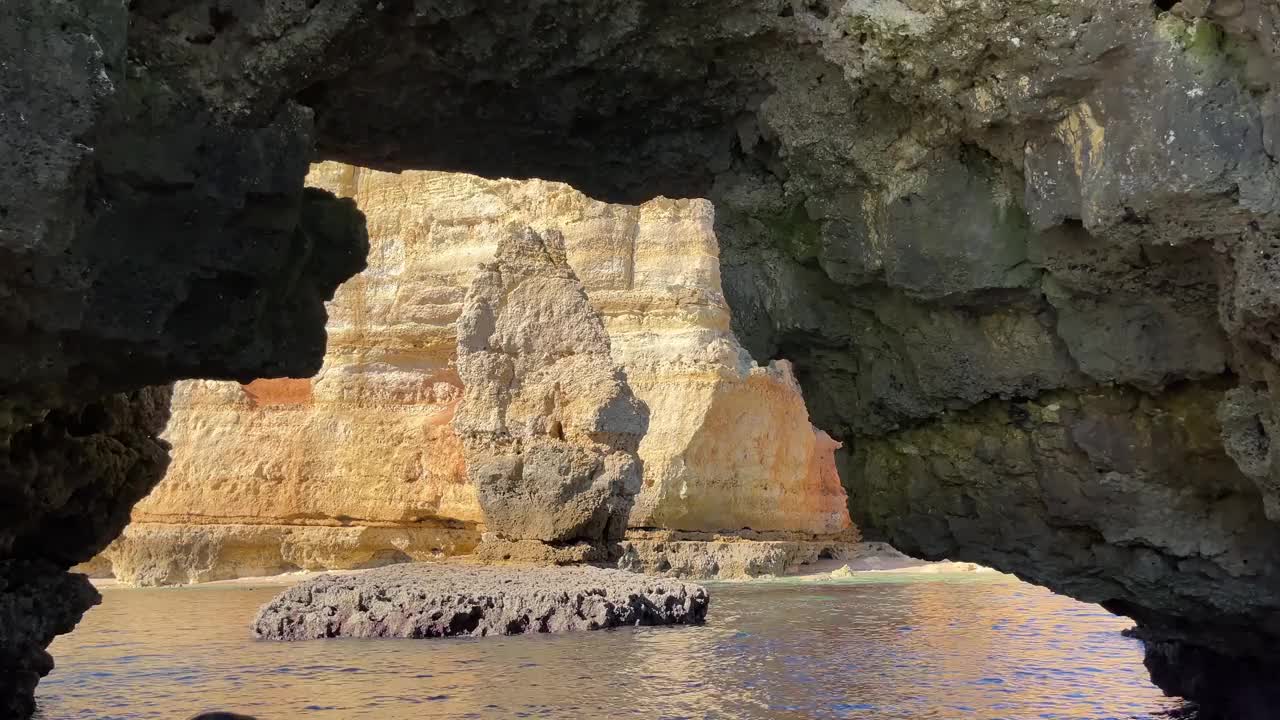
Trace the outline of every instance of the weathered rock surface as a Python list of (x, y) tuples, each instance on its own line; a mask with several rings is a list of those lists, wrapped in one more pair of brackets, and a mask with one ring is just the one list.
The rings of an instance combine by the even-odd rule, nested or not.
[(632, 626), (703, 624), (710, 601), (706, 590), (700, 586), (622, 571), (587, 567), (510, 569), (419, 564), (385, 568), (354, 575), (323, 575), (290, 588), (261, 609), (252, 626), (259, 639), (300, 640), (342, 637), (380, 637), (427, 638), (583, 631)]
[[(134, 511), (131, 527), (103, 555), (118, 578), (143, 585), (194, 582), (297, 570), (348, 569), (408, 560), (427, 560), (470, 551), (478, 541), (481, 516), (473, 487), (466, 480), (462, 446), (450, 425), (462, 393), (452, 361), (456, 339), (449, 321), (415, 313), (414, 292), (430, 291), (431, 276), (415, 277), (416, 266), (400, 267), (408, 247), (399, 243), (401, 227), (393, 224), (399, 205), (371, 207), (374, 235), (371, 270), (339, 288), (329, 306), (329, 343), (320, 372), (310, 379), (256, 380), (250, 383), (191, 381), (176, 385), (172, 416), (164, 435), (175, 448), (167, 477)], [(346, 197), (355, 193), (355, 169), (329, 165), (314, 168), (310, 184)]]
[(842, 559), (857, 553), (865, 544), (856, 542), (856, 532), (847, 536), (819, 539), (794, 533), (749, 533), (727, 534), (648, 530), (631, 532), (619, 545), (616, 563), (619, 568), (646, 574), (695, 579), (740, 579), (791, 574), (821, 559)]
[[(391, 0), (233, 3), (16, 2), (3, 6), (5, 150), (3, 252), (19, 259), (3, 275), (6, 405), (35, 409), (15, 422), (24, 428), (48, 408), (66, 409), (188, 372), (218, 376), (307, 375), (286, 340), (317, 341), (320, 324), (284, 300), (318, 276), (310, 261), (334, 256), (287, 243), (310, 213), (295, 211), (309, 138), (326, 157), (388, 168), (427, 168), (564, 179), (599, 197), (634, 200), (661, 194), (710, 197), (716, 204), (726, 281), (739, 337), (758, 359), (791, 358), (818, 423), (845, 445), (843, 470), (860, 524), (905, 549), (986, 563), (1133, 615), (1155, 641), (1217, 651), (1225, 661), (1280, 668), (1280, 627), (1254, 625), (1257, 642), (1242, 640), (1238, 628), (1276, 615), (1275, 464), (1258, 462), (1277, 399), (1276, 281), (1280, 22), (1274, 1), (1110, 0), (927, 2), (908, 0), (653, 2), (432, 3)], [(1082, 486), (1051, 489), (1055, 476), (1047, 463), (961, 462), (976, 474), (952, 473), (954, 450), (978, 426), (1044, 437), (1060, 425), (1030, 415), (1027, 402), (1112, 393), (1153, 398), (1105, 413), (1112, 435), (1070, 430), (1060, 454)], [(1165, 478), (1168, 465), (1145, 435), (1189, 387), (1210, 400), (1190, 404), (1191, 425), (1230, 435), (1194, 450), (1212, 473)], [(1218, 427), (1212, 399), (1235, 389), (1268, 400), (1250, 424), (1233, 394)], [(1174, 497), (1184, 523), (1173, 533), (1136, 533)], [(908, 483), (888, 484), (875, 473), (893, 461), (912, 468)], [(937, 434), (934, 454), (915, 454), (914, 432)], [(1068, 496), (1079, 512), (1040, 499)], [(1222, 503), (1238, 507), (1223, 531)]]
[(411, 561), (422, 561), (473, 553), (479, 540), (475, 527), (460, 522), (453, 528), (446, 521), (381, 525), (230, 524), (202, 522), (189, 523), (149, 522), (129, 525), (121, 536), (91, 562), (75, 569), (92, 577), (115, 578), (140, 586), (176, 585), (272, 575), (302, 570), (315, 571), (366, 568)]
[(168, 462), (167, 445), (157, 437), (168, 414), (169, 388), (148, 388), (109, 396), (70, 410), (50, 410), (41, 419), (6, 436), (0, 456), (0, 561), (0, 716), (20, 717), (33, 711), (32, 694), (39, 679), (53, 669), (53, 660), (44, 649), (56, 635), (71, 631), (85, 611), (101, 600), (85, 577), (66, 573), (68, 568), (91, 558), (125, 527), (130, 507), (156, 483)]
[[(980, 562), (1133, 617), (1163, 658), (1215, 657), (1223, 669), (1216, 691), (1167, 670), (1154, 676), (1166, 689), (1211, 702), (1252, 693), (1259, 667), (1276, 668), (1280, 572), (1269, 427), (1274, 427), (1276, 346), (1272, 308), (1277, 287), (1269, 257), (1279, 222), (1274, 144), (1276, 15), (1258, 3), (1214, 4), (1209, 11), (1184, 2), (1172, 14), (1142, 3), (943, 5), (849, 1), (819, 22), (832, 33), (825, 49), (849, 84), (827, 78), (811, 100), (783, 91), (790, 103), (765, 104), (757, 121), (782, 149), (787, 176), (748, 160), (715, 193), (728, 292), (739, 336), (756, 356), (793, 359), (816, 422), (846, 444), (839, 457), (855, 520), (865, 533), (920, 557)], [(834, 124), (865, 129), (861, 135), (818, 132)], [(1167, 648), (1188, 643), (1197, 649), (1171, 654)], [(818, 105), (824, 125), (808, 119)]]
[(24, 717), (32, 711), (35, 681), (53, 666), (43, 648), (57, 633), (69, 631), (98, 596), (82, 577), (65, 574), (68, 568), (93, 556), (122, 531), (131, 507), (161, 478), (167, 459), (159, 434), (167, 411), (162, 391), (145, 390), (190, 376), (250, 379), (275, 374), (309, 375), (317, 368), (324, 348), (324, 304), (338, 284), (363, 266), (363, 225), (351, 204), (302, 186), (312, 149), (313, 112), (282, 97), (263, 103), (202, 95), (214, 78), (149, 70), (143, 57), (167, 42), (140, 29), (125, 1), (16, 0), (0, 6), (0, 157), (0, 420), (0, 668), (0, 717)]
[(1143, 636), (1140, 631), (1135, 634), (1146, 646), (1144, 663), (1154, 682), (1169, 694), (1196, 698), (1202, 707), (1197, 711), (1197, 717), (1203, 716), (1212, 720), (1232, 720), (1238, 718), (1264, 718), (1273, 716), (1280, 699), (1280, 688), (1276, 687), (1273, 667), (1266, 663), (1223, 654), (1199, 645)]
[[(597, 202), (561, 183), (481, 179), (474, 176), (426, 172), (385, 173), (325, 163), (314, 170), (311, 180), (340, 195), (352, 197), (371, 220), (371, 271), (359, 276), (360, 296), (342, 290), (332, 306), (335, 319), (359, 311), (369, 324), (378, 316), (386, 328), (377, 343), (395, 346), (395, 335), (417, 335), (443, 357), (451, 356), (466, 289), (475, 277), (476, 265), (493, 260), (499, 240), (515, 225), (562, 234), (569, 267), (582, 284), (591, 307), (603, 321), (614, 363), (621, 367), (631, 391), (648, 412), (648, 425), (639, 448), (644, 483), (631, 512), (630, 525), (703, 531), (778, 530), (822, 535), (841, 532), (849, 526), (844, 494), (832, 458), (836, 443), (809, 423), (804, 402), (788, 362), (758, 368), (734, 337), (722, 289), (713, 210), (707, 201), (655, 199), (636, 207)], [(341, 343), (341, 326), (330, 328), (336, 344)]]
[[(489, 544), (476, 546), (486, 522), (454, 423), (465, 385), (454, 362), (465, 295), (481, 263), (492, 261), (510, 222), (563, 231), (567, 267), (583, 286), (562, 299), (542, 280), (527, 307), (575, 308), (593, 328), (599, 379), (575, 370), (567, 376), (520, 341), (521, 372), (536, 371), (541, 389), (528, 387), (515, 435), (527, 432), (548, 447), (561, 445), (547, 433), (554, 421), (569, 441), (567, 412), (590, 424), (611, 383), (625, 382), (648, 420), (638, 448), (644, 485), (622, 517), (642, 536), (647, 527), (742, 535), (741, 528), (787, 534), (787, 558), (817, 554), (850, 523), (834, 460), (835, 441), (812, 427), (788, 362), (757, 368), (733, 337), (719, 279), (718, 250), (709, 203), (658, 199), (637, 207), (598, 203), (560, 183), (500, 181), (443, 173), (407, 172), (399, 176), (325, 162), (312, 168), (309, 182), (355, 201), (369, 220), (371, 251), (368, 270), (340, 287), (329, 307), (329, 346), (321, 372), (309, 380), (259, 380), (250, 384), (192, 381), (178, 384), (166, 437), (175, 448), (166, 480), (135, 508), (131, 527), (87, 571), (141, 584), (186, 583), (298, 570), (349, 569), (479, 551), (479, 559), (491, 562), (563, 562), (609, 559), (611, 550), (505, 542), (560, 536), (582, 521), (555, 491), (536, 503), (525, 495), (514, 505), (495, 494)], [(575, 325), (556, 315), (513, 319), (514, 332), (546, 344), (575, 342)], [(491, 429), (470, 437), (478, 466), (491, 469), (502, 454)], [(759, 550), (770, 562), (698, 562), (702, 571), (717, 565), (729, 574), (779, 567), (777, 550)], [(478, 367), (480, 408), (508, 402), (486, 368)], [(565, 401), (553, 412), (530, 400), (545, 390)]]
[(495, 262), (481, 266), (467, 291), (458, 325), (458, 370), (465, 394), (453, 424), (463, 443), (468, 475), (477, 492), (487, 527), (505, 538), (560, 543), (582, 540), (600, 542), (621, 539), (641, 480), (636, 450), (648, 427), (648, 409), (636, 400), (619, 365), (614, 364), (605, 327), (567, 261), (562, 237), (549, 232), (545, 238), (529, 228), (514, 229), (499, 241)]
[[(474, 490), (464, 481), (462, 448), (449, 426), (460, 395), (452, 368), (432, 366), (431, 353), (397, 348), (389, 343), (378, 353), (399, 354), (396, 364), (378, 362), (334, 339), (337, 345), (321, 374), (310, 380), (260, 380), (249, 384), (197, 381), (179, 383), (174, 390), (173, 415), (164, 436), (175, 447), (169, 477), (134, 512), (135, 521), (159, 523), (226, 522), (245, 524), (348, 525), (464, 529), (479, 522)], [(407, 332), (401, 342), (408, 346), (417, 340)]]

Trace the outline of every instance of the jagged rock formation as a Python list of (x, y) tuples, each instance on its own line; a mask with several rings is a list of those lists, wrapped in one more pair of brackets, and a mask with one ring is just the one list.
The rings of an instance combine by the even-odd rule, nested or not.
[[(1226, 697), (1275, 698), (1275, 691), (1255, 681), (1277, 663), (1272, 625), (1280, 607), (1279, 528), (1271, 515), (1269, 441), (1277, 344), (1267, 337), (1277, 285), (1268, 256), (1280, 222), (1274, 140), (1278, 114), (1271, 82), (1276, 24), (1257, 3), (1215, 4), (1206, 14), (1241, 13), (1222, 26), (1185, 2), (1174, 14), (1139, 3), (1076, 3), (1047, 11), (1031, 2), (950, 8), (913, 3), (849, 2), (819, 24), (832, 32), (826, 51), (854, 86), (823, 81), (827, 122), (866, 128), (864, 134), (819, 136), (796, 95), (756, 117), (782, 147), (800, 152), (782, 181), (772, 169), (744, 169), (716, 198), (726, 265), (725, 283), (740, 336), (756, 356), (785, 355), (795, 362), (816, 422), (846, 444), (840, 458), (855, 520), (864, 531), (914, 555), (980, 562), (1133, 617), (1157, 654), (1151, 662), (1164, 689), (1222, 706)], [(822, 170), (853, 153), (859, 172)], [(1187, 642), (1195, 651), (1169, 652)]]
[(707, 591), (701, 586), (627, 572), (586, 567), (509, 569), (431, 565), (409, 565), (354, 575), (323, 575), (290, 588), (262, 607), (252, 625), (255, 637), (277, 640), (302, 640), (341, 637), (391, 637), (420, 639), (462, 636), (470, 637), (569, 632), (636, 626), (703, 624), (710, 603)]
[(620, 568), (646, 574), (690, 578), (737, 579), (785, 575), (822, 559), (843, 559), (869, 549), (876, 543), (857, 543), (856, 531), (824, 538), (793, 532), (758, 532), (716, 533), (648, 529), (630, 531), (618, 547), (616, 565)]
[(0, 694), (0, 714), (28, 713), (30, 697), (40, 677), (52, 670), (53, 663), (45, 648), (57, 634), (68, 632), (100, 597), (83, 576), (67, 574), (67, 569), (99, 550), (128, 523), (128, 509), (153, 486), (167, 463), (167, 445), (156, 438), (168, 416), (168, 388), (148, 388), (137, 391), (112, 395), (71, 411), (51, 410), (39, 421), (5, 437), (7, 443), (0, 457), (0, 490), (5, 498), (0, 514), (4, 521), (0, 534)]
[[(790, 357), (818, 423), (844, 444), (843, 471), (860, 525), (907, 550), (990, 564), (1133, 616), (1165, 660), (1216, 657), (1218, 677), (1242, 683), (1280, 665), (1272, 449), (1280, 350), (1276, 337), (1277, 154), (1280, 17), (1269, 0), (1108, 0), (927, 2), (923, 0), (776, 0), (493, 3), (324, 0), (313, 3), (15, 2), (2, 7), (7, 74), (0, 135), (15, 162), (5, 169), (4, 253), (18, 259), (4, 275), (7, 406), (26, 408), (9, 427), (25, 428), (50, 407), (72, 410), (103, 395), (190, 374), (243, 377), (301, 373), (298, 348), (317, 338), (319, 319), (302, 324), (288, 293), (324, 275), (294, 238), (312, 213), (299, 206), (302, 150), (313, 138), (322, 157), (387, 168), (427, 168), (564, 179), (601, 198), (635, 200), (663, 193), (713, 199), (737, 334), (757, 358)], [(1210, 470), (1172, 475), (1160, 433), (1170, 417), (1197, 429), (1195, 449), (1173, 449)], [(983, 427), (1011, 440), (1061, 442), (1060, 449), (985, 447), (961, 474), (956, 451)], [(1173, 691), (1196, 691), (1194, 662), (1159, 675)], [(1176, 507), (1178, 532), (1127, 532)], [(910, 483), (888, 484), (876, 471), (909, 467)], [(1071, 471), (1065, 479), (1042, 460), (1055, 452)]]
[(24, 717), (32, 712), (34, 685), (53, 665), (44, 648), (55, 634), (69, 631), (99, 596), (82, 576), (66, 574), (69, 567), (89, 559), (120, 533), (134, 504), (162, 477), (167, 459), (159, 434), (167, 411), (167, 390), (145, 389), (192, 376), (248, 379), (280, 373), (308, 376), (317, 368), (324, 346), (324, 304), (338, 284), (363, 266), (363, 225), (351, 204), (302, 186), (312, 148), (313, 114), (295, 101), (197, 97), (212, 79), (149, 71), (135, 52), (143, 42), (126, 3), (18, 0), (0, 6), (0, 153), (7, 159), (0, 171), (0, 418), (0, 698), (0, 717)]
[[(705, 548), (720, 558), (666, 565), (699, 576), (740, 576), (782, 572), (854, 538), (833, 457), (837, 443), (810, 425), (800, 390), (785, 361), (756, 368), (733, 336), (719, 283), (718, 251), (709, 204), (657, 199), (639, 207), (600, 204), (558, 183), (494, 181), (463, 175), (411, 172), (396, 176), (327, 162), (312, 169), (311, 183), (356, 200), (369, 219), (371, 247), (368, 270), (340, 288), (330, 306), (330, 346), (321, 372), (312, 380), (260, 380), (247, 384), (194, 381), (178, 384), (166, 437), (175, 447), (167, 479), (135, 509), (133, 523), (88, 571), (143, 584), (185, 583), (304, 569), (345, 569), (473, 552), (486, 524), (492, 537), (479, 551), (483, 561), (577, 562), (608, 557), (599, 547), (548, 548), (517, 541), (616, 540), (628, 522), (636, 533), (626, 555), (656, 572), (674, 544), (653, 544), (644, 528), (751, 536), (759, 541), (719, 548), (691, 541), (681, 554), (692, 557)], [(587, 498), (579, 515), (559, 490), (510, 498), (533, 488), (510, 473), (544, 467), (520, 457), (531, 443), (566, 452), (574, 443), (638, 454), (644, 486), (620, 455), (608, 460), (613, 478), (594, 480), (613, 511)], [(511, 271), (479, 270), (511, 233), (510, 223), (537, 224), (545, 235), (564, 227), (563, 258), (507, 242), (543, 263), (511, 258)], [(508, 309), (508, 294), (467, 287), (537, 275)], [(486, 320), (497, 308), (511, 316), (495, 341)], [(585, 483), (595, 463), (582, 456)], [(511, 361), (497, 355), (489, 353), (509, 345)], [(622, 520), (604, 533), (605, 516)], [(458, 410), (465, 393), (471, 410)]]
[(477, 492), (487, 526), (502, 538), (558, 543), (577, 541), (598, 542), (621, 539), (641, 480), (636, 451), (648, 425), (648, 409), (637, 401), (620, 367), (614, 363), (604, 326), (567, 261), (562, 236), (549, 233), (545, 239), (530, 228), (513, 230), (499, 242), (495, 262), (482, 266), (469, 287), (458, 323), (458, 370), (465, 396), (453, 423), (464, 447), (468, 476)]

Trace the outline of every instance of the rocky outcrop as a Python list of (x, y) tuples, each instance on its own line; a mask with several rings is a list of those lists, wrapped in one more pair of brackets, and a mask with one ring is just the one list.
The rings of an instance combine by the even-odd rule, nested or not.
[(1141, 639), (1146, 647), (1144, 662), (1154, 682), (1171, 695), (1197, 698), (1202, 706), (1197, 713), (1213, 720), (1230, 720), (1234, 718), (1263, 718), (1274, 714), (1280, 693), (1275, 684), (1272, 669), (1266, 663), (1240, 659), (1238, 655), (1225, 655), (1201, 646), (1163, 639), (1144, 637), (1139, 633), (1131, 633)]
[[(219, 376), (304, 375), (301, 348), (319, 337), (309, 282), (323, 275), (296, 234), (310, 214), (300, 207), (301, 153), (313, 138), (321, 156), (386, 169), (427, 168), (562, 179), (605, 199), (637, 201), (661, 193), (712, 198), (737, 335), (757, 359), (791, 358), (818, 423), (844, 444), (842, 470), (862, 526), (908, 550), (992, 564), (1135, 616), (1149, 638), (1275, 669), (1277, 628), (1255, 624), (1256, 642), (1242, 640), (1236, 629), (1275, 615), (1276, 568), (1253, 565), (1255, 548), (1272, 550), (1273, 465), (1258, 462), (1272, 412), (1248, 415), (1235, 390), (1276, 404), (1277, 71), (1280, 23), (1271, 1), (1090, 0), (929, 3), (906, 0), (655, 2), (430, 3), (375, 0), (231, 4), (209, 2), (10, 3), (3, 7), (7, 81), (1, 130), (8, 156), (4, 251), (21, 259), (4, 276), (7, 406), (32, 409), (13, 426), (185, 373)], [(1069, 439), (1060, 451), (1079, 486), (1045, 490), (1056, 480), (1034, 447), (1029, 470), (989, 448), (959, 489), (953, 449), (977, 427)], [(1229, 437), (1194, 452), (1214, 473), (1169, 480), (1158, 453), (1120, 450), (1162, 446), (1146, 434), (1185, 392), (1198, 395), (1193, 426)], [(1026, 406), (1113, 393), (1120, 407), (1044, 419)], [(1116, 533), (1116, 527), (1141, 528), (1175, 496), (1186, 520), (1179, 533)], [(892, 462), (912, 469), (909, 484), (887, 484), (874, 473)], [(1101, 417), (1114, 429), (1107, 443), (1071, 424)], [(934, 454), (915, 455), (915, 433), (935, 434)], [(1237, 508), (1223, 533), (1222, 501)], [(1228, 398), (1219, 426), (1214, 398)], [(1056, 492), (1074, 503), (1041, 503)]]
[[(1117, 387), (1047, 393), (1034, 400), (985, 403), (965, 413), (898, 433), (892, 440), (862, 442), (854, 461), (873, 475), (872, 494), (860, 510), (894, 531), (894, 537), (913, 536), (927, 554), (962, 556), (975, 554), (965, 546), (978, 545), (1002, 567), (1026, 577), (1046, 573), (1073, 579), (1060, 581), (1064, 591), (1138, 618), (1154, 639), (1185, 631), (1165, 624), (1174, 607), (1185, 618), (1216, 625), (1220, 647), (1266, 652), (1253, 628), (1266, 626), (1279, 598), (1266, 582), (1274, 561), (1269, 550), (1280, 537), (1266, 518), (1256, 489), (1224, 452), (1215, 413), (1226, 383), (1201, 382), (1168, 389), (1156, 396)], [(897, 518), (905, 504), (926, 503), (951, 510), (932, 520)], [(1002, 534), (993, 536), (980, 520), (988, 512), (1005, 517)], [(1032, 554), (1024, 549), (1028, 538), (1055, 537), (1059, 543)], [(911, 486), (910, 478), (933, 477), (934, 483)], [(1085, 567), (1107, 571), (1100, 577), (1086, 577)], [(1181, 583), (1169, 583), (1171, 572), (1184, 575)], [(1140, 518), (1131, 516), (1134, 507), (1145, 509)], [(975, 482), (974, 478), (999, 478), (990, 482)]]
[(99, 552), (128, 523), (128, 509), (157, 482), (167, 463), (167, 446), (156, 438), (168, 414), (168, 388), (149, 388), (127, 393), (116, 394), (66, 410), (49, 410), (39, 419), (5, 436), (0, 456), (0, 490), (5, 498), (0, 529), (0, 715), (20, 716), (33, 710), (32, 694), (39, 679), (53, 669), (53, 660), (44, 649), (56, 635), (71, 631), (85, 611), (101, 599), (84, 576), (68, 574), (67, 569)]
[(514, 230), (498, 242), (496, 262), (482, 266), (469, 287), (458, 323), (458, 370), (465, 396), (453, 424), (464, 446), (468, 477), (476, 490), (487, 527), (503, 538), (558, 543), (577, 541), (602, 542), (621, 539), (641, 480), (636, 450), (648, 427), (648, 409), (637, 401), (621, 368), (614, 363), (604, 326), (567, 261), (562, 237), (553, 233), (544, 238), (529, 228)]
[[(1274, 344), (1260, 333), (1275, 286), (1262, 257), (1277, 231), (1277, 167), (1267, 139), (1277, 119), (1273, 88), (1256, 71), (1277, 35), (1258, 6), (1233, 4), (1252, 29), (1239, 34), (1184, 2), (1172, 13), (1137, 3), (1078, 3), (1049, 12), (1007, 2), (983, 19), (981, 8), (851, 1), (820, 22), (825, 28), (850, 30), (848, 45), (832, 38), (826, 49), (853, 87), (830, 81), (820, 107), (869, 131), (860, 137), (818, 134), (798, 98), (766, 108), (758, 120), (791, 157), (786, 179), (750, 163), (715, 196), (726, 265), (725, 282), (739, 335), (756, 356), (784, 355), (795, 362), (814, 420), (846, 445), (839, 456), (854, 519), (864, 532), (920, 557), (977, 561), (1134, 618), (1166, 670), (1152, 676), (1167, 689), (1213, 703), (1254, 694), (1258, 667), (1277, 667), (1273, 634), (1244, 630), (1269, 626), (1280, 606), (1280, 575), (1269, 463)], [(1218, 686), (1172, 681), (1171, 663), (1202, 656), (1202, 649), (1220, 662)], [(853, 146), (858, 173), (830, 170)]]
[[(327, 162), (312, 169), (311, 183), (356, 200), (369, 219), (371, 250), (368, 270), (340, 288), (330, 306), (330, 343), (322, 370), (313, 379), (179, 383), (166, 436), (175, 448), (167, 479), (133, 511), (134, 522), (88, 571), (142, 584), (187, 583), (298, 570), (346, 569), (474, 552), (485, 562), (616, 561), (617, 550), (573, 547), (578, 540), (617, 539), (629, 523), (647, 568), (661, 568), (663, 551), (652, 550), (646, 528), (725, 534), (731, 540), (771, 532), (786, 535), (787, 549), (735, 545), (731, 563), (719, 549), (700, 562), (668, 564), (707, 577), (772, 572), (819, 554), (849, 528), (844, 492), (834, 466), (835, 441), (810, 425), (798, 384), (785, 360), (757, 368), (734, 339), (720, 288), (713, 215), (707, 202), (658, 199), (637, 207), (600, 204), (559, 183), (498, 181), (441, 173), (387, 174)], [(538, 226), (538, 237), (565, 236), (549, 254), (533, 236), (512, 236), (520, 224)], [(687, 557), (713, 546), (690, 542)], [(501, 239), (511, 257), (497, 257)], [(579, 474), (562, 480), (562, 466)], [(476, 547), (486, 526), (491, 539)]]
[(276, 374), (308, 375), (317, 369), (324, 347), (324, 303), (337, 285), (363, 266), (363, 224), (350, 203), (302, 186), (312, 148), (313, 113), (294, 101), (197, 97), (213, 78), (151, 71), (140, 57), (164, 42), (136, 27), (127, 3), (20, 0), (0, 6), (0, 153), (7, 159), (0, 171), (0, 417), (0, 644), (0, 717), (24, 717), (32, 711), (35, 681), (53, 666), (44, 648), (55, 634), (68, 631), (99, 597), (81, 576), (66, 575), (67, 568), (90, 558), (120, 533), (134, 504), (162, 477), (167, 459), (159, 434), (167, 411), (167, 390), (147, 390), (186, 377), (251, 378)]
[(629, 532), (617, 549), (616, 566), (638, 573), (688, 578), (739, 579), (782, 576), (800, 571), (802, 567), (824, 559), (845, 559), (868, 549), (876, 543), (857, 543), (857, 533), (819, 538), (799, 533), (771, 532), (706, 533), (649, 529)]
[(627, 572), (584, 567), (511, 569), (419, 564), (380, 569), (353, 575), (324, 575), (293, 586), (263, 607), (252, 624), (257, 638), (280, 640), (301, 640), (343, 637), (378, 638), (427, 638), (555, 633), (637, 626), (703, 624), (709, 605), (708, 593), (700, 586)]
[[(799, 172), (778, 185), (757, 169), (718, 205), (728, 291), (742, 339), (756, 354), (792, 357), (816, 422), (845, 443), (840, 464), (859, 528), (916, 556), (981, 562), (1130, 616), (1167, 658), (1169, 643), (1209, 648), (1218, 660), (1246, 659), (1236, 677), (1245, 685), (1259, 656), (1276, 665), (1273, 641), (1243, 632), (1274, 619), (1280, 594), (1276, 523), (1268, 516), (1267, 413), (1258, 411), (1258, 384), (1274, 373), (1275, 355), (1255, 326), (1274, 292), (1257, 290), (1268, 270), (1252, 259), (1276, 232), (1276, 163), (1265, 139), (1277, 116), (1265, 81), (1258, 87), (1250, 42), (1207, 20), (1133, 4), (1078, 4), (1075, 27), (1059, 26), (1071, 13), (1022, 15), (1031, 5), (1005, 4), (990, 36), (965, 9), (915, 8), (889, 3), (848, 3), (823, 24), (856, 23), (857, 56), (860, 88), (874, 87), (881, 129), (855, 141), (859, 176), (816, 169), (848, 152), (837, 139), (816, 136), (792, 104), (773, 108), (764, 124), (809, 138)], [(988, 70), (957, 86), (948, 79), (966, 39), (1001, 36), (986, 56), (969, 56)], [(1210, 701), (1249, 690), (1179, 683), (1165, 687)], [(948, 119), (942, 133), (901, 112), (903, 106)], [(961, 97), (958, 106), (944, 107), (937, 92), (949, 86)], [(906, 72), (908, 66), (938, 73), (932, 80)]]
[(140, 586), (177, 585), (273, 575), (304, 570), (365, 568), (473, 553), (479, 538), (476, 529), (463, 523), (426, 521), (386, 525), (302, 525), (277, 522), (257, 524), (203, 522), (187, 524), (151, 522), (131, 526), (97, 558), (75, 569), (92, 577), (115, 578)]

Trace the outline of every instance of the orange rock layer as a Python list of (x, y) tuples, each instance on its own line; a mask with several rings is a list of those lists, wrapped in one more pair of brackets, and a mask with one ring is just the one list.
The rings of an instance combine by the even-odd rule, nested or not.
[(464, 392), (455, 367), (457, 321), (466, 291), (481, 263), (492, 260), (499, 239), (523, 226), (562, 232), (569, 264), (607, 330), (613, 359), (650, 418), (638, 451), (644, 478), (627, 522), (631, 528), (714, 533), (775, 532), (791, 539), (849, 537), (852, 531), (833, 456), (838, 444), (810, 424), (797, 382), (785, 360), (758, 368), (733, 336), (721, 287), (712, 207), (706, 201), (656, 199), (637, 207), (598, 203), (560, 183), (487, 179), (432, 172), (381, 173), (326, 162), (313, 168), (310, 183), (354, 199), (367, 216), (371, 246), (368, 270), (342, 286), (329, 306), (329, 347), (323, 368), (313, 379), (258, 380), (248, 384), (191, 380), (177, 385), (168, 433), (174, 460), (165, 481), (135, 509), (130, 529), (92, 567), (135, 583), (183, 583), (301, 569), (350, 568), (471, 553), (487, 526), (452, 421)]

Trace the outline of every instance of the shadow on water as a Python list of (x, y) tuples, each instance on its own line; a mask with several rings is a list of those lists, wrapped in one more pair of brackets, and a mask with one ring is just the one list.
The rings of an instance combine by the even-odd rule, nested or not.
[(1137, 643), (1119, 635), (1128, 622), (1104, 611), (998, 575), (959, 578), (882, 578), (887, 582), (810, 585), (783, 584), (715, 585), (709, 625), (690, 629), (644, 629), (569, 635), (434, 641), (342, 640), (287, 644), (252, 641), (246, 628), (256, 609), (280, 588), (212, 587), (171, 590), (106, 590), (104, 605), (92, 611), (80, 629), (54, 643), (59, 668), (39, 687), (42, 718), (183, 718), (202, 710), (224, 709), (271, 718), (583, 718), (907, 718), (1187, 718), (1148, 682)]

